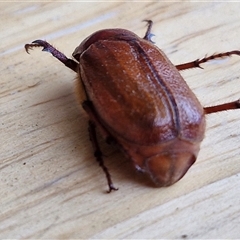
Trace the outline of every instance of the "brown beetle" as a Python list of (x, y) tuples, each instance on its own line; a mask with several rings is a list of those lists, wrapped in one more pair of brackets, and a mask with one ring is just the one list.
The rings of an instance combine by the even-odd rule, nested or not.
[(94, 148), (96, 158), (106, 175), (110, 192), (115, 189), (108, 171), (104, 164), (96, 136), (95, 127), (99, 128), (107, 142), (115, 142), (132, 161), (136, 169), (148, 173), (158, 186), (168, 186), (173, 184), (183, 177), (190, 167), (196, 160), (205, 131), (205, 114), (226, 110), (240, 108), (240, 100), (216, 106), (203, 108), (180, 74), (179, 70), (201, 67), (200, 64), (216, 58), (220, 58), (233, 55), (240, 55), (240, 51), (234, 51), (217, 54), (196, 61), (174, 66), (160, 49), (151, 42), (151, 33), (152, 21), (148, 20), (148, 27), (143, 40), (129, 30), (119, 29), (108, 29), (97, 31), (84, 40), (73, 52), (73, 56), (78, 62), (68, 58), (45, 41), (37, 40), (30, 44), (25, 45), (26, 52), (33, 47), (43, 47), (43, 51), (47, 51), (68, 67), (78, 73), (79, 81), (78, 89), (82, 85), (86, 95), (86, 100), (81, 104), (90, 117), (89, 126), (90, 138)]

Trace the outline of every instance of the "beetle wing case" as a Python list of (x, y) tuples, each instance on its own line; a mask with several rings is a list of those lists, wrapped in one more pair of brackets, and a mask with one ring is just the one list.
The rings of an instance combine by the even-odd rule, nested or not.
[[(161, 186), (170, 185), (180, 179), (194, 162), (199, 150), (199, 145), (203, 138), (205, 126), (204, 110), (175, 67), (167, 58), (164, 53), (150, 42), (140, 38), (130, 31), (119, 29), (110, 29), (96, 32), (84, 41), (75, 51), (73, 55), (80, 63), (79, 75), (84, 85), (88, 99), (92, 101), (99, 123), (114, 137), (128, 157), (133, 161), (137, 169), (148, 172), (155, 181)], [(170, 173), (164, 175), (168, 168)], [(175, 168), (168, 167), (175, 164)]]

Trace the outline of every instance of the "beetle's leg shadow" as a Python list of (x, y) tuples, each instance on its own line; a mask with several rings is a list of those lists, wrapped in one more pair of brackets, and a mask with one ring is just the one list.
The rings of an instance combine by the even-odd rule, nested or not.
[(89, 122), (89, 128), (88, 128), (90, 139), (92, 143), (94, 151), (94, 155), (99, 165), (103, 170), (106, 176), (109, 188), (108, 193), (109, 193), (114, 190), (115, 191), (119, 189), (117, 188), (115, 188), (112, 181), (111, 176), (107, 168), (104, 163), (102, 156), (102, 153), (97, 139), (96, 128), (96, 124), (98, 127), (99, 125), (100, 130), (105, 138), (107, 143), (111, 143), (115, 141), (114, 140), (111, 136), (111, 135), (106, 132), (98, 123), (97, 118), (95, 115), (95, 113), (93, 107), (92, 102), (88, 100), (85, 100), (82, 105), (84, 109), (88, 114), (91, 120)]
[(239, 50), (235, 50), (233, 51), (227, 52), (211, 55), (211, 56), (200, 59), (194, 60), (196, 61), (188, 62), (183, 64), (175, 65), (175, 66), (179, 71), (194, 68), (203, 68), (200, 65), (200, 64), (205, 63), (211, 60), (213, 60), (219, 58), (229, 57), (233, 55), (237, 55), (240, 56), (240, 52)]

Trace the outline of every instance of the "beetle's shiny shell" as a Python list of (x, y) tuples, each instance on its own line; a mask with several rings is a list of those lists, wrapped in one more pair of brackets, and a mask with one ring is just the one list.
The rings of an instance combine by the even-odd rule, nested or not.
[(204, 136), (205, 126), (204, 110), (175, 67), (168, 59), (163, 52), (150, 42), (140, 38), (132, 32), (121, 29), (109, 29), (95, 32), (78, 46), (72, 55), (80, 62), (79, 76), (84, 85), (87, 97), (92, 102), (101, 125), (117, 142), (126, 154), (134, 163), (137, 169), (148, 172), (155, 182), (161, 186), (171, 185), (182, 177), (195, 161), (199, 150), (199, 146)]

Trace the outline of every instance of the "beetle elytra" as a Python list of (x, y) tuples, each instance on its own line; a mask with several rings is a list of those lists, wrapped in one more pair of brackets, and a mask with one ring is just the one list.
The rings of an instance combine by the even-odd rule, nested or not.
[(78, 80), (83, 86), (87, 98), (82, 104), (90, 119), (89, 124), (89, 132), (96, 158), (106, 175), (110, 192), (117, 189), (113, 184), (108, 170), (104, 164), (101, 151), (98, 143), (95, 128), (99, 128), (106, 141), (116, 143), (125, 154), (133, 163), (136, 169), (148, 173), (157, 186), (169, 186), (181, 179), (196, 160), (205, 131), (205, 114), (214, 113), (220, 111), (240, 108), (239, 100), (211, 107), (202, 107), (198, 100), (179, 73), (182, 69), (199, 68), (201, 64), (217, 58), (240, 54), (238, 50), (217, 54), (190, 62), (174, 66), (163, 52), (151, 42), (151, 35), (152, 21), (148, 20), (148, 25), (146, 33), (143, 39), (126, 29), (108, 29), (97, 31), (84, 40), (73, 52), (74, 60), (68, 58), (47, 42), (42, 40), (37, 40), (25, 45), (26, 52), (33, 47), (43, 47), (43, 51), (47, 51), (64, 64), (78, 74)]

